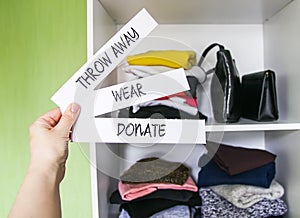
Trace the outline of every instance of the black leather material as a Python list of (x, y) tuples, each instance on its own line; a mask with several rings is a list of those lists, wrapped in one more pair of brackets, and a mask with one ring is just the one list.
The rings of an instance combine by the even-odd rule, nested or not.
[(190, 90), (186, 92), (194, 98), (198, 97), (197, 96), (196, 91), (197, 93), (197, 87), (199, 83), (198, 79), (196, 77), (192, 76), (188, 76), (185, 78), (187, 78), (189, 86), (190, 86)]
[(213, 73), (211, 84), (211, 100), (213, 111), (214, 117), (217, 122), (222, 122), (228, 123), (237, 122), (241, 115), (241, 85), (238, 71), (235, 63), (231, 56), (230, 51), (225, 49), (223, 46), (215, 42), (206, 48), (201, 57), (198, 65), (201, 67), (205, 57), (210, 50), (217, 46), (219, 47), (219, 51), (217, 53), (217, 62), (213, 72), (212, 70), (207, 71), (207, 73)]
[(271, 70), (265, 70), (267, 71), (258, 72), (249, 74), (242, 77), (242, 91), (243, 95), (242, 108), (242, 117), (253, 120), (258, 121), (273, 121), (279, 119), (279, 114), (277, 102), (276, 81), (275, 72)]

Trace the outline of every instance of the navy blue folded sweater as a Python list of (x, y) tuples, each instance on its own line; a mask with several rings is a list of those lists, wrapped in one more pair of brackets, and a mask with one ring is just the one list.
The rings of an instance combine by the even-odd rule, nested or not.
[(275, 175), (275, 162), (272, 162), (248, 171), (235, 175), (229, 175), (223, 170), (212, 160), (209, 163), (202, 167), (198, 175), (198, 187), (204, 187), (223, 184), (240, 184), (257, 186), (267, 188), (269, 187)]

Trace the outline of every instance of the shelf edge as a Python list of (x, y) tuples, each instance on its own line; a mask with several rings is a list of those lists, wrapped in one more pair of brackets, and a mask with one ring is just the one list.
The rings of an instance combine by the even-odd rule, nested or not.
[(275, 123), (272, 123), (268, 124), (227, 124), (221, 125), (223, 124), (211, 125), (205, 125), (205, 131), (208, 132), (232, 132), (251, 131), (289, 131), (287, 130), (292, 131), (300, 130), (300, 123), (279, 123), (273, 124)]

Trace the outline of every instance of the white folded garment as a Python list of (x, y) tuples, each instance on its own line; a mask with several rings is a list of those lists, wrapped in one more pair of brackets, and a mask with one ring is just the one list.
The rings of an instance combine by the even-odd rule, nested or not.
[(209, 187), (214, 191), (214, 192), (233, 204), (237, 207), (242, 208), (247, 208), (260, 201), (265, 198), (266, 199), (273, 200), (278, 199), (282, 197), (284, 193), (284, 188), (277, 181), (273, 180), (269, 188), (265, 188), (247, 185), (218, 185)]
[[(166, 72), (174, 69), (172, 68), (171, 68), (163, 66), (151, 66), (131, 65), (127, 65), (122, 68), (122, 69), (124, 72), (132, 74), (138, 78), (141, 78), (160, 73)], [(197, 66), (194, 66), (188, 70), (184, 70), (186, 74), (186, 76), (193, 76), (197, 78), (199, 82), (200, 83), (201, 83), (205, 82), (206, 78), (206, 74), (205, 73), (201, 68)]]
[(151, 66), (133, 65), (125, 65), (122, 69), (125, 71), (123, 72), (134, 74), (134, 75), (142, 77), (147, 76), (154, 75), (165, 72), (175, 69), (163, 66)]

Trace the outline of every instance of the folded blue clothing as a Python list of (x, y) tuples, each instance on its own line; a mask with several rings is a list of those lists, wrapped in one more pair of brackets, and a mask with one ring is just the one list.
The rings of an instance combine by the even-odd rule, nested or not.
[(198, 175), (198, 180), (197, 184), (199, 188), (204, 187), (217, 185), (224, 184), (240, 184), (257, 186), (266, 188), (270, 188), (269, 187), (275, 175), (275, 162), (272, 162), (251, 170), (235, 175), (229, 175), (224, 171), (212, 160), (208, 163), (202, 167)]

